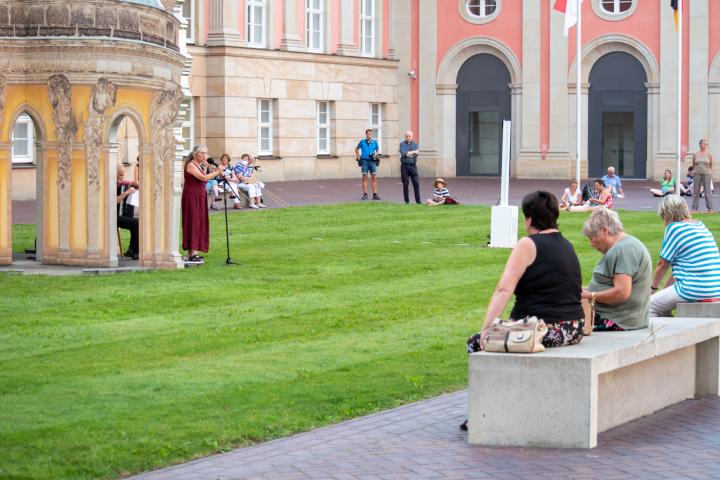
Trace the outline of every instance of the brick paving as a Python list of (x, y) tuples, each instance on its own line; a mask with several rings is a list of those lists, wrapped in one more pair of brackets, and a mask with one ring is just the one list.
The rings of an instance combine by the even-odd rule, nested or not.
[(518, 448), (488, 448), (468, 445), (465, 433), (458, 430), (458, 424), (465, 418), (468, 394), (464, 391), (431, 399), (283, 439), (245, 448), (134, 477), (138, 480), (268, 480), (272, 479), (323, 480), (520, 479), (569, 479), (578, 480), (601, 479), (720, 479), (720, 401), (718, 397), (686, 401), (651, 415), (600, 434), (598, 447), (591, 450), (526, 449)]
[[(265, 199), (268, 206), (274, 208), (288, 205), (319, 205), (359, 201), (362, 194), (360, 178), (274, 182), (268, 182)], [(493, 205), (498, 202), (500, 191), (500, 179), (487, 177), (460, 177), (447, 178), (452, 195), (467, 204)], [(616, 208), (632, 210), (655, 210), (659, 200), (651, 196), (647, 190), (653, 186), (657, 187), (655, 182), (644, 180), (626, 180), (624, 183), (626, 198), (615, 200)], [(512, 179), (510, 185), (509, 203), (513, 205), (519, 205), (522, 198), (529, 191), (540, 189), (548, 190), (560, 196), (567, 185), (565, 180), (536, 180)], [(379, 179), (379, 193), (383, 201), (398, 203), (403, 202), (400, 178), (384, 177)], [(35, 221), (35, 201), (13, 201), (13, 224), (29, 224)], [(421, 178), (421, 197), (423, 201), (431, 195), (433, 178)], [(260, 213), (254, 210), (245, 209), (231, 213)], [(700, 207), (704, 210), (704, 200)], [(720, 203), (717, 198), (715, 204)]]

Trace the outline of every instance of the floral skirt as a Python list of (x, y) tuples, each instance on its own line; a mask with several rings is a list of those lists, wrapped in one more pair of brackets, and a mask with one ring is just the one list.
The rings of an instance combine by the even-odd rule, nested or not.
[[(548, 330), (547, 334), (543, 338), (542, 343), (547, 348), (573, 345), (578, 343), (582, 340), (583, 332), (584, 320), (574, 320), (570, 321), (563, 321), (555, 323), (547, 324)], [(472, 353), (481, 351), (480, 345), (481, 337), (481, 333), (477, 333), (468, 338), (467, 343), (467, 349), (468, 353)]]
[(597, 332), (610, 331), (625, 331), (624, 329), (615, 323), (611, 320), (603, 317), (598, 313), (596, 311), (594, 319), (593, 331)]

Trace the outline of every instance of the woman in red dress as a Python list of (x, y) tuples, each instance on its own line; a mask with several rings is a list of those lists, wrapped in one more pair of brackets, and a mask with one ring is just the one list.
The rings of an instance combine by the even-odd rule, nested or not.
[(187, 251), (187, 259), (192, 262), (200, 262), (204, 260), (197, 251), (208, 252), (209, 248), (209, 225), (207, 195), (205, 182), (223, 173), (221, 169), (205, 174), (205, 162), (208, 155), (207, 147), (203, 144), (194, 147), (184, 163), (184, 184), (181, 204), (183, 237), (182, 248)]

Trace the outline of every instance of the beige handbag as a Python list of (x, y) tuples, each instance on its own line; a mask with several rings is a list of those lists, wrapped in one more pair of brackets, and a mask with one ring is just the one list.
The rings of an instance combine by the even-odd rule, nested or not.
[(533, 316), (518, 321), (495, 319), (483, 344), (483, 350), (487, 352), (518, 353), (532, 353), (541, 352), (545, 350), (542, 340), (547, 333), (548, 329), (544, 321), (540, 320)]
[(584, 319), (583, 336), (588, 336), (592, 334), (594, 323), (595, 311), (595, 307), (594, 302), (591, 302), (586, 299), (582, 299), (581, 302), (584, 314)]

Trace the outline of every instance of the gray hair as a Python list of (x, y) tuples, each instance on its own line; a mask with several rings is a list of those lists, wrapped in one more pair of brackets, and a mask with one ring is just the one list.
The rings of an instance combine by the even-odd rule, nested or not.
[(623, 225), (617, 213), (611, 210), (604, 208), (599, 208), (593, 212), (583, 226), (582, 233), (589, 238), (593, 238), (598, 235), (603, 228), (607, 230), (610, 235), (617, 235), (623, 233), (624, 231)]
[(683, 198), (676, 194), (671, 194), (662, 199), (658, 207), (658, 215), (667, 223), (677, 222), (690, 218), (690, 213), (686, 202)]
[(191, 160), (195, 158), (196, 153), (201, 149), (207, 150), (207, 146), (203, 144), (199, 144), (195, 146), (194, 146), (191, 151), (186, 158), (183, 165), (187, 165)]

